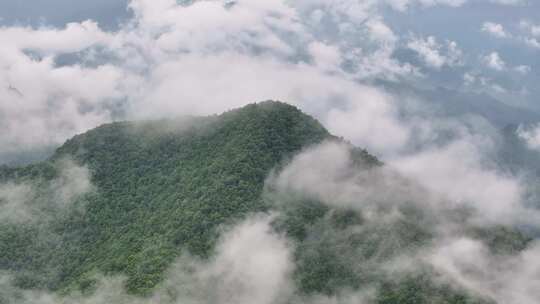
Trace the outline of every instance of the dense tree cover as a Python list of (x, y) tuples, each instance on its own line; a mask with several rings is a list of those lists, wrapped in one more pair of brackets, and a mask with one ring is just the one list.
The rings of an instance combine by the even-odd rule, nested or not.
[[(130, 292), (145, 293), (162, 280), (164, 271), (182, 250), (204, 257), (210, 254), (216, 237), (216, 227), (235, 220), (250, 212), (260, 211), (266, 209), (260, 198), (266, 176), (276, 165), (304, 147), (331, 137), (320, 124), (295, 108), (281, 103), (268, 102), (249, 106), (217, 116), (205, 118), (186, 118), (153, 122), (131, 123), (116, 123), (105, 125), (73, 138), (60, 147), (48, 162), (17, 169), (4, 168), (0, 176), (5, 180), (15, 177), (20, 180), (52, 179), (54, 174), (52, 163), (67, 156), (89, 167), (93, 175), (92, 181), (99, 191), (87, 197), (85, 212), (51, 222), (53, 238), (38, 235), (39, 227), (28, 225), (2, 227), (0, 234), (1, 247), (0, 268), (19, 270), (19, 282), (26, 287), (47, 287), (53, 289), (65, 289), (77, 285), (86, 286), (90, 277), (96, 272), (128, 274), (127, 287)], [(54, 244), (42, 243), (46, 239), (55, 239)]]
[[(407, 210), (401, 210), (406, 216), (394, 222), (368, 222), (363, 219), (361, 212), (348, 209), (331, 208), (316, 201), (295, 198), (282, 204), (282, 212), (274, 223), (277, 230), (285, 233), (294, 240), (296, 269), (294, 276), (298, 289), (305, 294), (320, 293), (332, 295), (344, 290), (359, 290), (373, 288), (377, 291), (375, 303), (382, 304), (399, 303), (424, 304), (490, 304), (489, 300), (477, 298), (448, 284), (437, 283), (434, 279), (439, 275), (428, 265), (420, 265), (412, 271), (390, 273), (385, 268), (393, 259), (421, 249), (430, 244), (434, 236), (433, 225), (427, 223), (423, 214)], [(499, 251), (514, 246), (512, 250), (522, 249), (525, 241), (522, 235), (514, 231), (494, 228), (497, 232), (477, 229), (468, 234), (486, 241)], [(505, 240), (511, 240), (507, 245)]]
[[(365, 224), (361, 212), (333, 208), (316, 201), (294, 197), (275, 208), (264, 183), (271, 170), (278, 170), (294, 155), (306, 147), (327, 140), (340, 140), (327, 132), (317, 121), (291, 106), (276, 102), (263, 102), (215, 116), (200, 118), (188, 117), (172, 120), (115, 123), (102, 126), (67, 141), (48, 161), (20, 168), (0, 167), (0, 183), (32, 183), (40, 190), (58, 175), (55, 163), (67, 158), (89, 168), (96, 190), (79, 197), (68, 213), (45, 208), (38, 222), (18, 224), (0, 223), (0, 270), (10, 270), (16, 273), (16, 283), (23, 288), (43, 288), (63, 292), (75, 289), (90, 289), (95, 273), (127, 275), (126, 287), (129, 293), (145, 295), (163, 280), (165, 271), (184, 250), (203, 259), (212, 255), (220, 226), (234, 223), (248, 214), (278, 208), (281, 212), (274, 222), (275, 229), (286, 234), (295, 243), (294, 256), (296, 264), (294, 278), (299, 290), (304, 294), (321, 293), (331, 295), (343, 288), (356, 289), (375, 282), (379, 290), (378, 303), (476, 303), (462, 291), (434, 284), (429, 278), (431, 269), (390, 280), (376, 269), (381, 262), (399, 252), (411, 251), (430, 242), (433, 236), (430, 225), (423, 226), (423, 216), (420, 210), (402, 210), (407, 216), (391, 225)], [(504, 252), (521, 249), (527, 240), (514, 231), (497, 230), (495, 234), (485, 230), (476, 230), (473, 234)], [(365, 151), (351, 146), (354, 163), (380, 167), (380, 162)], [(45, 205), (47, 196), (36, 192), (35, 202)]]

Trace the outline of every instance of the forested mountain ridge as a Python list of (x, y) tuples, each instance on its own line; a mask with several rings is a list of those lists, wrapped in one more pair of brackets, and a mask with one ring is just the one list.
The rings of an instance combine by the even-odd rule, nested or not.
[[(172, 120), (114, 123), (102, 126), (67, 141), (48, 161), (19, 168), (0, 168), (0, 202), (9, 207), (10, 200), (22, 202), (27, 209), (24, 216), (14, 212), (18, 221), (6, 220), (0, 222), (0, 270), (13, 273), (15, 284), (24, 289), (45, 289), (65, 294), (78, 289), (91, 294), (96, 275), (126, 275), (125, 287), (130, 294), (149, 295), (163, 280), (170, 265), (184, 252), (203, 259), (211, 258), (221, 227), (232, 225), (249, 214), (271, 211), (278, 213), (272, 224), (275, 230), (290, 239), (294, 249), (295, 270), (293, 276), (297, 291), (303, 295), (321, 294), (331, 296), (343, 290), (357, 290), (368, 285), (378, 287), (376, 303), (487, 303), (448, 283), (436, 283), (435, 274), (429, 267), (398, 277), (389, 277), (381, 271), (380, 265), (433, 241), (438, 219), (405, 196), (398, 208), (403, 215), (389, 221), (368, 221), (359, 209), (329, 205), (312, 196), (273, 193), (272, 175), (286, 167), (295, 156), (312, 146), (325, 142), (336, 142), (350, 151), (352, 178), (378, 178), (377, 174), (359, 175), (367, 169), (381, 167), (382, 163), (373, 156), (332, 135), (317, 121), (294, 107), (280, 102), (263, 102), (210, 117), (189, 117)], [(489, 230), (472, 230), (467, 232), (486, 242), (493, 250), (507, 254), (523, 250), (530, 240), (519, 233), (505, 228)], [(374, 192), (393, 192), (384, 184)], [(352, 197), (353, 203), (365, 203), (362, 197)], [(388, 206), (381, 205), (376, 212), (388, 212)], [(275, 197), (279, 197), (280, 205), (274, 205)], [(338, 180), (351, 178), (340, 175)]]
[[(85, 275), (98, 271), (109, 273), (119, 272), (128, 274), (127, 288), (132, 292), (143, 293), (153, 287), (161, 280), (163, 271), (177, 255), (180, 249), (185, 249), (196, 255), (207, 256), (215, 239), (216, 227), (248, 213), (266, 209), (260, 198), (266, 176), (272, 168), (303, 148), (333, 137), (316, 121), (291, 106), (273, 101), (251, 105), (219, 116), (134, 123), (126, 122), (108, 124), (74, 137), (59, 148), (49, 161), (20, 168), (4, 168), (0, 173), (1, 180), (52, 180), (58, 174), (53, 163), (66, 157), (86, 167), (92, 172), (92, 182), (99, 191), (84, 196), (85, 212), (53, 221), (54, 231), (60, 231), (60, 239), (52, 244), (40, 244), (48, 248), (26, 246), (30, 243), (39, 243), (38, 234), (34, 233), (38, 226), (20, 229), (26, 238), (17, 237), (14, 229), (2, 229), (0, 243), (7, 254), (0, 258), (0, 268), (19, 270), (20, 285), (31, 287), (44, 286), (54, 289), (68, 288), (70, 284), (84, 283)], [(46, 268), (48, 273), (40, 280), (34, 273), (43, 273)], [(16, 239), (22, 244), (12, 244)], [(58, 246), (65, 247), (60, 252)]]

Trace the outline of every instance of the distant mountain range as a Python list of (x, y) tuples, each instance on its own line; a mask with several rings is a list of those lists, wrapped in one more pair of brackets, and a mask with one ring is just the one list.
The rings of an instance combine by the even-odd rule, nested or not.
[(377, 85), (381, 86), (390, 92), (401, 98), (410, 98), (424, 103), (424, 108), (431, 109), (435, 115), (442, 117), (454, 117), (464, 115), (475, 115), (483, 117), (495, 126), (499, 128), (503, 128), (512, 124), (524, 124), (540, 122), (540, 113), (527, 109), (517, 107), (506, 104), (489, 95), (484, 93), (464, 92), (443, 87), (429, 88), (421, 88), (401, 83), (396, 83), (384, 81), (378, 81)]

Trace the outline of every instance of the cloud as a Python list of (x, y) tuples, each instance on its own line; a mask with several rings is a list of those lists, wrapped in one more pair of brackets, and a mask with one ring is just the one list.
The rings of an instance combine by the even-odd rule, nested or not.
[[(109, 121), (139, 118), (141, 113), (147, 111), (155, 116), (166, 115), (199, 114), (198, 106), (194, 112), (189, 111), (189, 100), (184, 107), (181, 97), (202, 98), (197, 91), (206, 92), (224, 85), (205, 75), (205, 81), (192, 86), (172, 103), (170, 98), (149, 100), (150, 92), (169, 86), (165, 65), (174, 65), (186, 74), (215, 72), (219, 75), (226, 75), (228, 70), (241, 69), (234, 61), (221, 63), (212, 69), (198, 72), (195, 65), (185, 64), (189, 58), (202, 62), (207, 60), (215, 62), (222, 58), (239, 58), (239, 63), (256, 61), (260, 58), (277, 68), (285, 66), (289, 72), (304, 64), (312, 67), (302, 69), (316, 75), (335, 73), (344, 80), (369, 82), (374, 79), (396, 80), (404, 77), (420, 75), (418, 67), (400, 62), (394, 56), (401, 39), (385, 21), (382, 9), (388, 6), (403, 10), (413, 6), (426, 7), (440, 5), (455, 7), (465, 5), (468, 1), (404, 0), (370, 1), (259, 1), (241, 0), (229, 6), (220, 1), (197, 1), (190, 5), (181, 5), (171, 0), (134, 0), (129, 3), (134, 16), (114, 32), (104, 31), (92, 20), (67, 24), (64, 28), (40, 27), (35, 28), (18, 26), (0, 28), (0, 99), (7, 101), (0, 104), (0, 128), (7, 130), (0, 135), (0, 161), (13, 160), (13, 155), (51, 150), (73, 135)], [(428, 66), (436, 69), (461, 65), (463, 53), (454, 41), (441, 42), (432, 37), (411, 39), (408, 44)], [(212, 109), (216, 102), (210, 102), (204, 110), (212, 113), (261, 99), (269, 99), (268, 94), (227, 94), (226, 90), (220, 90), (222, 104)], [(532, 34), (523, 41), (532, 46), (539, 44), (532, 35), (538, 31), (532, 23), (524, 21), (522, 27)], [(288, 101), (302, 105), (308, 102), (295, 100), (287, 93)], [(267, 74), (289, 77), (293, 75), (274, 71)], [(229, 83), (243, 83), (245, 78), (231, 79)], [(518, 1), (502, 1), (508, 5)], [(240, 73), (235, 76), (241, 77), (248, 73)], [(168, 71), (174, 77), (177, 71)], [(200, 78), (194, 77), (192, 83)]]
[(57, 172), (57, 176), (53, 179), (47, 180), (41, 178), (35, 179), (26, 179), (0, 184), (0, 206), (2, 210), (0, 213), (0, 220), (4, 223), (33, 223), (47, 220), (63, 213), (71, 211), (72, 207), (80, 207), (75, 205), (75, 201), (82, 196), (93, 191), (94, 187), (91, 182), (91, 173), (87, 167), (78, 165), (72, 161), (67, 159), (63, 159), (58, 161), (54, 164), (54, 168)]
[(538, 39), (540, 36), (540, 25), (538, 25), (528, 20), (521, 20), (519, 24), (520, 29), (525, 32), (525, 36), (519, 38), (526, 45), (532, 48), (540, 49), (540, 42)]
[(78, 165), (69, 159), (64, 159), (57, 161), (54, 165), (54, 170), (56, 170), (57, 176), (49, 181), (42, 178), (34, 179), (24, 179), (20, 181), (13, 181), (0, 184), (0, 205), (3, 209), (0, 213), (0, 220), (5, 223), (31, 223), (39, 221), (47, 220), (63, 213), (70, 212), (72, 207), (79, 207), (74, 205), (76, 200), (80, 197), (95, 190), (91, 180), (91, 173), (87, 167)]
[(419, 6), (427, 7), (438, 6), (438, 5), (454, 7), (458, 7), (468, 2), (468, 0), (385, 0), (389, 5), (395, 9), (401, 11), (405, 11), (411, 7), (421, 5)]
[[(484, 224), (504, 223), (510, 225), (518, 223), (533, 223), (538, 218), (538, 214), (527, 209), (523, 204), (522, 197), (524, 190), (519, 179), (502, 173), (486, 165), (490, 162), (482, 156), (486, 153), (480, 150), (490, 144), (490, 139), (472, 136), (464, 137), (442, 146), (437, 146), (407, 156), (400, 156), (387, 160), (387, 167), (367, 169), (354, 165), (349, 147), (331, 142), (308, 150), (294, 158), (289, 166), (269, 182), (273, 188), (285, 193), (296, 193), (336, 206), (366, 210), (383, 206), (390, 206), (409, 201), (418, 203), (426, 208), (440, 209), (469, 208), (477, 212), (473, 221)], [(480, 142), (484, 143), (480, 146), (476, 145)]]
[(154, 294), (152, 303), (156, 302), (171, 303), (202, 303), (213, 302), (222, 304), (251, 303), (271, 304), (290, 298), (294, 291), (291, 277), (294, 267), (292, 252), (287, 240), (273, 231), (271, 226), (272, 216), (255, 215), (243, 221), (238, 223), (222, 234), (216, 249), (216, 254), (207, 261), (203, 261), (187, 256), (182, 257), (169, 269), (167, 278), (162, 285)]
[(521, 74), (525, 75), (531, 72), (532, 68), (530, 66), (526, 65), (519, 65), (514, 68), (514, 70)]
[(514, 256), (499, 256), (491, 254), (488, 248), (479, 241), (467, 238), (456, 238), (446, 241), (430, 253), (426, 258), (436, 269), (440, 271), (451, 280), (474, 293), (493, 300), (497, 303), (520, 304), (530, 304), (537, 303), (540, 298), (540, 294), (536, 287), (540, 282), (539, 268), (540, 246), (536, 243), (531, 244), (528, 248)]
[[(385, 2), (393, 8), (399, 11), (405, 11), (410, 8), (416, 6), (428, 7), (439, 6), (460, 7), (470, 2), (469, 0), (385, 0)], [(495, 4), (512, 6), (525, 4), (525, 0), (488, 0), (485, 2), (490, 2)]]
[(540, 41), (538, 39), (534, 38), (530, 38), (524, 37), (526, 38), (523, 38), (524, 43), (530, 47), (540, 49)]
[(469, 86), (475, 83), (477, 79), (475, 78), (478, 78), (474, 75), (470, 73), (465, 73), (463, 76), (464, 84), (468, 86)]
[(319, 42), (313, 42), (308, 46), (308, 50), (313, 59), (315, 64), (325, 70), (332, 71), (338, 71), (343, 60), (340, 50), (334, 46), (329, 45)]
[[(418, 68), (394, 58), (402, 38), (386, 23), (380, 10), (385, 4), (402, 11), (416, 5), (423, 7), (438, 5), (457, 7), (467, 4), (466, 0), (439, 0), (336, 1), (306, 0), (290, 2), (269, 0), (197, 1), (189, 5), (180, 5), (174, 0), (133, 0), (130, 5), (135, 17), (115, 32), (105, 32), (92, 21), (70, 24), (62, 28), (0, 27), (0, 99), (10, 101), (0, 103), (0, 154), (58, 145), (74, 134), (115, 119), (135, 119), (192, 114), (200, 115), (213, 114), (259, 100), (278, 99), (292, 103), (318, 118), (332, 132), (383, 157), (388, 164), (382, 168), (355, 167), (349, 145), (329, 143), (304, 151), (270, 181), (280, 191), (311, 196), (334, 208), (359, 210), (380, 220), (378, 209), (382, 206), (393, 210), (387, 214), (391, 220), (400, 219), (399, 205), (412, 202), (435, 214), (454, 208), (466, 207), (474, 211), (474, 224), (497, 224), (534, 223), (536, 213), (521, 206), (522, 186), (517, 177), (503, 173), (486, 156), (494, 150), (490, 135), (478, 136), (479, 130), (468, 130), (463, 120), (433, 119), (427, 107), (414, 108), (411, 101), (391, 95), (369, 84), (376, 79), (392, 80), (419, 75)], [(125, 302), (130, 303), (165, 302), (272, 303), (295, 295), (290, 276), (294, 268), (289, 241), (271, 230), (270, 217), (255, 217), (226, 232), (210, 261), (199, 261), (191, 257), (181, 258), (169, 272), (168, 278), (149, 300), (124, 295), (121, 279), (103, 278), (97, 294), (87, 299), (75, 294), (66, 298), (36, 291), (17, 291), (30, 303), (96, 303)], [(477, 278), (467, 276), (456, 260), (463, 251), (473, 264), (492, 259), (481, 245), (469, 240), (458, 239), (449, 243), (452, 248), (438, 247), (428, 261), (438, 269), (468, 288), (482, 294), (492, 290)], [(57, 164), (60, 173), (46, 188), (50, 197), (62, 207), (70, 206), (78, 197), (93, 190), (89, 169), (67, 162)], [(455, 41), (413, 36), (405, 43), (427, 66), (436, 70), (463, 65), (464, 53)], [(31, 218), (37, 210), (31, 203), (40, 193), (33, 184), (25, 181), (0, 185), (0, 200), (5, 208), (1, 216), (19, 219)], [(373, 290), (330, 296), (315, 295), (308, 300), (318, 303), (370, 302)], [(510, 69), (496, 51), (482, 59), (487, 66), (498, 71)], [(500, 92), (507, 91), (474, 72), (464, 74), (465, 83), (483, 83)], [(509, 35), (501, 25), (485, 23), (485, 32)], [(536, 278), (519, 265), (511, 269), (534, 282)], [(503, 289), (493, 295), (508, 294), (507, 302), (518, 298), (514, 291)], [(514, 69), (522, 73), (530, 71), (524, 64)], [(481, 119), (473, 117), (467, 123), (482, 125)], [(524, 291), (522, 301), (537, 297)], [(537, 134), (533, 132), (523, 138), (533, 142)], [(514, 5), (519, 1), (497, 1), (501, 4)], [(526, 252), (516, 260), (531, 258)]]
[(376, 41), (391, 43), (395, 43), (398, 39), (395, 34), (382, 20), (378, 18), (370, 19), (366, 24), (371, 38)]
[(292, 297), (293, 287), (291, 275), (294, 268), (291, 251), (287, 240), (273, 231), (270, 223), (273, 218), (263, 215), (255, 215), (235, 225), (223, 234), (216, 249), (216, 255), (206, 262), (186, 255), (180, 258), (169, 269), (165, 280), (151, 296), (145, 298), (128, 295), (124, 290), (122, 277), (111, 277), (97, 276), (98, 281), (93, 293), (82, 295), (77, 292), (65, 295), (54, 294), (41, 291), (22, 290), (14, 287), (9, 274), (0, 275), (0, 299), (19, 303), (36, 304), (64, 303), (81, 304), (131, 303), (140, 304), (163, 303), (207, 303), (232, 304), (253, 303), (272, 304)]
[(522, 125), (520, 125), (516, 132), (519, 137), (524, 140), (528, 147), (533, 150), (537, 150), (540, 151), (540, 125), (534, 125), (530, 127), (526, 127)]
[(531, 35), (535, 37), (540, 37), (540, 25), (538, 25), (534, 23), (527, 20), (521, 20), (519, 26), (520, 24), (520, 28), (526, 31)]
[(510, 5), (508, 6), (522, 5), (526, 3), (526, 0), (489, 0), (490, 2), (502, 5)]
[[(408, 42), (407, 47), (416, 52), (425, 63), (430, 67), (438, 69), (444, 66), (453, 66), (461, 64), (462, 52), (458, 47), (456, 42), (452, 41), (446, 41), (446, 45), (443, 45), (438, 42), (435, 37), (431, 36), (424, 38), (414, 38)], [(442, 54), (445, 49), (446, 54)]]
[(482, 26), (482, 32), (485, 32), (495, 37), (500, 38), (506, 38), (511, 36), (505, 31), (504, 27), (500, 24), (495, 23), (491, 22), (484, 22)]
[[(427, 189), (448, 199), (456, 206), (469, 206), (479, 212), (481, 222), (513, 224), (518, 223), (533, 222), (538, 215), (530, 213), (531, 217), (527, 219), (527, 210), (522, 204), (523, 187), (518, 178), (500, 173), (496, 170), (485, 166), (484, 153), (474, 142), (483, 140), (475, 137), (467, 139), (465, 137), (444, 146), (426, 150), (417, 154), (396, 159), (391, 161), (390, 165), (396, 168), (400, 173), (417, 181)], [(489, 139), (484, 137), (483, 141), (488, 140), (484, 144), (489, 145)]]
[[(345, 99), (346, 103), (369, 102), (370, 97), (362, 98), (362, 87), (354, 89), (353, 82), (358, 79), (393, 78), (414, 73), (414, 68), (408, 64), (402, 64), (393, 58), (397, 37), (383, 21), (375, 4), (349, 2), (300, 2), (288, 5), (281, 1), (238, 1), (229, 6), (217, 1), (198, 1), (186, 6), (169, 0), (151, 1), (135, 0), (129, 3), (135, 17), (115, 32), (105, 32), (92, 21), (72, 23), (61, 29), (50, 28), (0, 27), (0, 70), (0, 99), (11, 101), (0, 104), (0, 127), (5, 131), (0, 136), (0, 156), (6, 158), (21, 151), (38, 151), (57, 146), (70, 137), (103, 123), (120, 119), (146, 118), (175, 115), (215, 113), (255, 101), (278, 98), (301, 106), (306, 105), (314, 87), (323, 88), (322, 81), (334, 81), (327, 94), (320, 88), (311, 108), (319, 109), (327, 107), (339, 99)], [(313, 23), (315, 15), (325, 23)], [(347, 96), (339, 97), (341, 90), (348, 91)], [(335, 28), (337, 32), (328, 32), (328, 28)]]
[(95, 45), (106, 45), (112, 42), (112, 35), (102, 31), (95, 22), (89, 20), (79, 23), (68, 23), (64, 29), (59, 29), (43, 27), (36, 30), (26, 27), (5, 27), (0, 30), (0, 41), (6, 47), (14, 47), (19, 49), (36, 51), (42, 54), (67, 53), (77, 52)]
[(56, 65), (54, 55), (70, 52), (79, 52), (91, 46), (102, 45), (108, 41), (108, 35), (100, 31), (94, 23), (87, 22), (80, 24), (70, 24), (65, 28), (60, 30), (44, 28), (37, 30), (26, 28), (0, 28), (0, 55), (0, 99), (7, 102), (0, 103), (0, 126), (4, 131), (0, 137), (0, 155), (32, 150), (59, 144), (67, 138), (111, 119), (111, 112), (105, 108), (112, 102), (121, 98), (119, 82), (125, 75), (117, 68), (107, 64), (96, 67), (88, 68), (78, 65), (60, 67)]
[(2, 209), (2, 213), (0, 213), (2, 221), (27, 221), (30, 217), (29, 211), (26, 205), (33, 197), (32, 189), (29, 185), (23, 184), (18, 184), (8, 183), (0, 185), (0, 201)]
[(279, 193), (297, 195), (320, 201), (333, 207), (344, 208), (350, 208), (367, 211), (378, 208), (386, 204), (398, 204), (403, 201), (409, 196), (406, 189), (408, 184), (404, 178), (402, 179), (396, 174), (380, 168), (370, 168), (371, 164), (354, 164), (351, 147), (343, 143), (327, 142), (311, 148), (298, 155), (276, 176), (272, 176), (267, 183), (271, 188)]
[(483, 57), (482, 60), (486, 66), (494, 70), (498, 71), (502, 71), (506, 69), (506, 63), (500, 56), (497, 52), (493, 52)]
[(260, 218), (250, 219), (237, 226), (223, 237), (221, 244), (217, 248), (218, 254), (214, 261), (201, 272), (203, 280), (213, 281), (217, 280), (218, 284), (214, 290), (221, 303), (240, 304), (256, 303), (267, 304), (275, 303), (280, 297), (290, 295), (290, 276), (293, 269), (292, 256), (286, 240), (273, 232), (270, 224), (271, 218), (264, 217)]
[(58, 177), (51, 181), (50, 186), (51, 191), (54, 193), (54, 199), (57, 205), (61, 205), (61, 208), (64, 208), (70, 204), (76, 199), (84, 194), (92, 192), (95, 189), (91, 181), (91, 173), (88, 167), (77, 165), (72, 159), (62, 159), (56, 162), (57, 169), (59, 172)]
[[(446, 286), (483, 299), (492, 299), (499, 303), (535, 303), (540, 299), (540, 295), (535, 287), (539, 279), (538, 269), (539, 245), (531, 242), (523, 251), (516, 250), (512, 253), (497, 253), (487, 245), (486, 241), (467, 235), (470, 229), (497, 227), (497, 225), (522, 225), (526, 223), (534, 225), (538, 222), (538, 212), (523, 206), (520, 198), (522, 190), (519, 181), (482, 165), (487, 161), (478, 159), (484, 155), (474, 144), (480, 141), (472, 138), (468, 143), (463, 138), (446, 146), (416, 154), (409, 157), (394, 159), (382, 167), (370, 167), (360, 163), (355, 163), (350, 145), (329, 142), (310, 148), (293, 158), (289, 165), (268, 180), (267, 186), (274, 200), (286, 210), (295, 202), (303, 199), (320, 202), (336, 210), (355, 210), (362, 215), (362, 222), (349, 230), (339, 230), (338, 235), (333, 235), (330, 227), (321, 228), (323, 232), (314, 228), (315, 239), (341, 237), (350, 240), (355, 233), (370, 231), (370, 250), (382, 250), (390, 248), (390, 255), (381, 260), (374, 259), (362, 260), (362, 255), (350, 257), (360, 262), (349, 265), (353, 272), (367, 271), (380, 277), (386, 274), (396, 279), (418, 271), (426, 271), (426, 264), (434, 269), (430, 274), (430, 281), (437, 286)], [(405, 206), (418, 209), (424, 216), (416, 219), (416, 224), (433, 234), (432, 242), (427, 242), (422, 246), (411, 249), (399, 243), (399, 237), (392, 235), (392, 227), (407, 217), (402, 211)], [(456, 217), (457, 210), (474, 210), (469, 221), (463, 222)], [(386, 227), (383, 246), (378, 247), (376, 232), (380, 232), (381, 226)], [(340, 249), (340, 256), (349, 257), (351, 253), (346, 245), (337, 246), (333, 241), (327, 241)], [(311, 248), (304, 243), (303, 250)], [(321, 227), (321, 222), (312, 227)], [(393, 246), (400, 246), (398, 251)]]
[(498, 84), (493, 83), (493, 84), (490, 85), (490, 87), (494, 92), (498, 94), (502, 94), (507, 93), (507, 89)]

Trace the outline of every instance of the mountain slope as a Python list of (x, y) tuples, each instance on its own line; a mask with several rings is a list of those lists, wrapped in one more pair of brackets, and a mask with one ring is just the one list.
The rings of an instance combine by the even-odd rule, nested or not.
[[(335, 295), (344, 290), (359, 290), (367, 286), (378, 287), (376, 303), (489, 303), (472, 298), (467, 292), (448, 284), (436, 284), (432, 279), (435, 274), (430, 268), (396, 278), (383, 275), (380, 266), (401, 255), (411, 252), (433, 241), (437, 218), (414, 203), (399, 204), (402, 216), (390, 221), (366, 221), (361, 210), (328, 205), (313, 197), (272, 193), (271, 172), (280, 172), (300, 152), (313, 145), (328, 141), (336, 142), (350, 152), (352, 161), (348, 166), (353, 175), (382, 165), (375, 157), (331, 135), (315, 120), (290, 105), (277, 102), (263, 102), (211, 117), (189, 117), (173, 120), (115, 123), (102, 126), (69, 140), (46, 162), (19, 168), (0, 167), (0, 205), (9, 206), (11, 200), (23, 201), (30, 212), (16, 222), (0, 221), (0, 269), (14, 274), (16, 286), (31, 289), (40, 288), (66, 293), (81, 289), (90, 293), (96, 274), (125, 275), (127, 292), (140, 295), (149, 295), (164, 278), (166, 271), (179, 256), (186, 252), (203, 259), (211, 258), (222, 227), (237, 222), (253, 212), (278, 211), (272, 227), (288, 237), (294, 249), (294, 281), (300, 295)], [(530, 240), (512, 232), (498, 229), (496, 233), (480, 231), (485, 239), (508, 239), (512, 242), (501, 241), (505, 251), (520, 251)], [(355, 204), (371, 203), (355, 197)], [(390, 212), (382, 204), (378, 212)], [(272, 195), (280, 195), (276, 206)], [(337, 179), (349, 178), (340, 174)], [(376, 188), (383, 192), (392, 189)]]
[[(39, 282), (25, 282), (24, 285), (46, 285), (54, 289), (62, 288), (98, 270), (104, 272), (120, 272), (128, 274), (127, 286), (130, 291), (140, 293), (155, 286), (162, 278), (163, 271), (178, 254), (180, 249), (185, 249), (196, 255), (205, 256), (209, 253), (216, 236), (215, 229), (218, 225), (232, 221), (247, 213), (266, 209), (259, 198), (268, 172), (283, 160), (304, 147), (331, 137), (318, 122), (289, 105), (271, 102), (266, 102), (214, 117), (138, 123), (116, 123), (103, 126), (71, 139), (58, 149), (49, 162), (15, 170), (5, 170), (4, 175), (17, 176), (20, 181), (45, 175), (55, 161), (68, 157), (88, 167), (93, 175), (92, 182), (99, 191), (86, 197), (86, 210), (83, 214), (54, 223), (54, 230), (60, 230), (65, 254), (45, 256), (55, 248), (17, 250), (17, 256), (0, 258), (0, 267), (31, 271), (28, 276), (35, 280), (32, 270), (53, 269)], [(41, 265), (29, 265), (25, 260), (44, 261)], [(32, 233), (28, 232), (27, 237), (32, 239)]]

